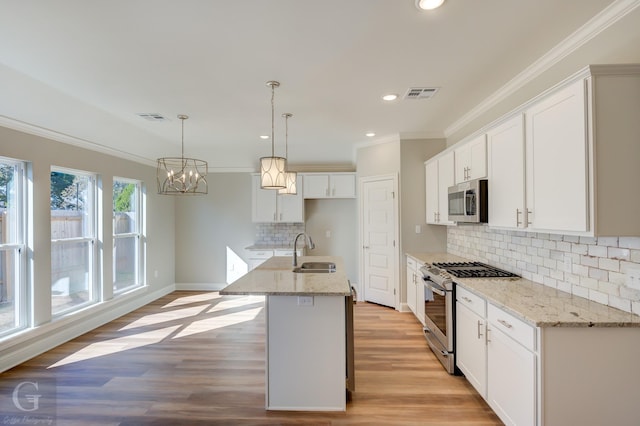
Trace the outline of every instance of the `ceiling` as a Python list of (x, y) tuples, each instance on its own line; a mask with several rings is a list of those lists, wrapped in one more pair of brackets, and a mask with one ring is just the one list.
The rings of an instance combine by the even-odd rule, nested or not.
[[(354, 164), (356, 146), (397, 138), (444, 137), (460, 119), (612, 3), (612, 0), (447, 0), (439, 10), (419, 11), (412, 0), (142, 0), (112, 1), (58, 0), (54, 1), (0, 0), (0, 116), (5, 124), (48, 132), (56, 138), (151, 164), (158, 157), (180, 155), (180, 113), (191, 116), (185, 123), (185, 155), (207, 160), (213, 171), (256, 170), (259, 156), (270, 156), (271, 144), (258, 136), (271, 134), (270, 88), (264, 83), (276, 79), (282, 84), (275, 92), (275, 154), (284, 155), (284, 120), (280, 115), (289, 111), (289, 164), (294, 165), (335, 163)], [(401, 99), (410, 87), (439, 87), (432, 99)], [(158, 113), (167, 119), (163, 121), (147, 121), (137, 113)], [(391, 92), (401, 96), (394, 102), (384, 102), (380, 96)]]

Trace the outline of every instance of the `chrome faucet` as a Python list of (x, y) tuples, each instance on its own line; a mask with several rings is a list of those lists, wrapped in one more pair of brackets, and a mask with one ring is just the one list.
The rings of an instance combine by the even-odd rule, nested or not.
[(306, 246), (310, 249), (314, 249), (315, 245), (312, 240), (310, 236), (305, 233), (299, 233), (295, 238), (294, 242), (293, 261), (293, 267), (297, 267), (297, 242), (299, 237), (304, 235), (306, 239)]

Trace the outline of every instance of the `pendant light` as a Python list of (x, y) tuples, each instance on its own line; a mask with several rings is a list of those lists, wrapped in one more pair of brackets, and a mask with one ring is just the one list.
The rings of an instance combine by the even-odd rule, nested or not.
[(271, 157), (264, 157), (260, 158), (260, 164), (261, 170), (260, 174), (261, 178), (261, 189), (282, 189), (286, 188), (285, 176), (286, 162), (286, 158), (280, 157), (276, 157), (274, 151), (275, 144), (274, 137), (274, 96), (275, 88), (279, 87), (280, 83), (276, 81), (268, 81), (266, 85), (271, 87), (271, 140), (272, 148)]
[[(285, 174), (285, 182), (286, 188), (278, 190), (278, 194), (291, 195), (297, 195), (297, 173), (287, 170)], [(288, 169), (288, 119), (294, 115), (290, 113), (285, 113), (281, 116), (285, 118), (285, 157), (287, 160), (287, 169)]]
[(182, 123), (182, 144), (181, 157), (165, 157), (157, 159), (157, 182), (158, 194), (165, 195), (203, 195), (208, 193), (208, 186), (206, 178), (208, 171), (208, 165), (207, 161), (184, 157), (184, 121), (189, 118), (187, 115), (177, 115)]

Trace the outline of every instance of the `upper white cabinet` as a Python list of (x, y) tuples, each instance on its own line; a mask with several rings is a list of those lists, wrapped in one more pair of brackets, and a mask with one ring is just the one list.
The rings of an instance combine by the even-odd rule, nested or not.
[(580, 80), (541, 100), (525, 111), (526, 123), (526, 175), (528, 222), (531, 229), (582, 232), (589, 231), (589, 143), (587, 131), (587, 88), (585, 80)]
[(305, 199), (334, 198), (356, 198), (356, 177), (355, 173), (304, 173), (304, 178), (303, 183), (304, 187), (303, 192)]
[[(277, 190), (266, 190), (260, 188), (260, 177), (257, 175), (252, 175), (252, 222), (264, 222), (271, 223), (275, 222), (298, 223), (304, 222), (304, 204), (302, 194), (299, 189), (297, 195), (279, 195)], [(302, 177), (298, 174), (297, 187), (300, 188)]]
[(487, 176), (487, 151), (486, 136), (483, 134), (465, 143), (454, 151), (455, 159), (455, 182), (458, 183), (474, 179), (483, 178)]
[(434, 159), (425, 162), (426, 194), (426, 223), (431, 224), (450, 225), (455, 224), (448, 220), (448, 188), (454, 184), (454, 153), (450, 151)]
[(523, 115), (518, 114), (501, 124), (489, 130), (487, 134), (488, 144), (488, 178), (489, 226), (512, 228), (519, 228), (526, 227), (525, 195), (525, 157)]
[(588, 67), (512, 112), (513, 117), (486, 130), (488, 147), (489, 226), (541, 232), (590, 236), (611, 235), (640, 236), (640, 223), (637, 219), (637, 213), (640, 209), (640, 198), (627, 195), (637, 192), (636, 183), (640, 181), (640, 168), (637, 164), (640, 153), (638, 138), (640, 131), (640, 65), (600, 65)]

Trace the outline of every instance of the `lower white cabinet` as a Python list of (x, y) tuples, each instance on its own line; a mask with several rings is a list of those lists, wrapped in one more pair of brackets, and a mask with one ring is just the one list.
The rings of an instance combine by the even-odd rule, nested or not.
[(487, 392), (486, 401), (506, 425), (516, 425), (521, 426), (536, 425), (536, 354), (525, 348), (508, 335), (495, 327), (493, 323), (489, 323), (487, 342)]
[(456, 334), (457, 338), (456, 355), (456, 363), (458, 367), (464, 374), (467, 379), (474, 387), (482, 397), (486, 399), (487, 393), (487, 351), (485, 333), (486, 335), (486, 320), (471, 309), (464, 302), (456, 302)]
[(506, 425), (537, 425), (536, 384), (536, 375), (537, 355), (534, 351), (535, 343), (536, 329), (495, 306), (486, 302), (483, 298), (458, 286), (456, 290), (456, 363), (467, 379)]
[(416, 261), (408, 256), (407, 259), (406, 272), (407, 304), (410, 310), (415, 314), (416, 312), (416, 303), (417, 299), (416, 286)]
[[(258, 250), (249, 250), (248, 265), (248, 270), (250, 271), (254, 269), (263, 263), (270, 258), (274, 256), (293, 256), (293, 249), (260, 249)], [(303, 255), (303, 250), (298, 248), (297, 253), (298, 257)]]

